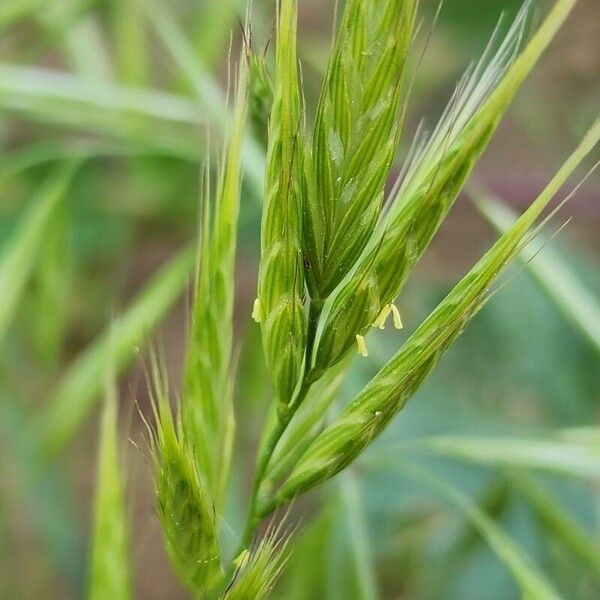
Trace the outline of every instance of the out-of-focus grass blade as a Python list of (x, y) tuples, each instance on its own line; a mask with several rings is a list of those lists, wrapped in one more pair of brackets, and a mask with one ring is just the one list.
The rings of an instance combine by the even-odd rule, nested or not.
[(4, 336), (18, 305), (21, 294), (32, 271), (42, 243), (50, 217), (67, 189), (68, 184), (75, 171), (77, 163), (70, 163), (49, 178), (40, 191), (38, 196), (34, 201), (18, 230), (8, 244), (0, 260), (0, 342)]
[(476, 529), (502, 562), (509, 570), (520, 587), (523, 597), (529, 600), (557, 600), (561, 598), (545, 575), (534, 565), (524, 551), (511, 537), (507, 535), (499, 525), (485, 513), (470, 499), (454, 487), (449, 485), (428, 471), (416, 466), (398, 463), (398, 471), (423, 484), (442, 497), (463, 514)]
[(92, 600), (104, 600), (108, 598), (116, 600), (127, 600), (132, 598), (131, 579), (129, 560), (129, 546), (123, 495), (123, 481), (119, 460), (119, 442), (117, 432), (117, 410), (116, 389), (108, 390), (101, 422), (96, 483), (94, 530), (88, 598)]
[(107, 370), (111, 365), (117, 373), (126, 366), (136, 354), (138, 348), (149, 336), (181, 293), (187, 283), (194, 261), (194, 251), (187, 248), (159, 271), (139, 294), (131, 305), (115, 323), (110, 325), (105, 332), (80, 355), (69, 369), (38, 413), (33, 432), (45, 453), (55, 454), (65, 446), (91, 411), (103, 386)]
[[(216, 82), (209, 75), (189, 41), (179, 28), (171, 14), (161, 3), (154, 0), (137, 0), (165, 46), (171, 54), (174, 60), (190, 83), (210, 116), (210, 121), (223, 130), (231, 119), (227, 106), (227, 101)], [(265, 161), (264, 154), (258, 144), (248, 135), (244, 143), (243, 160), (245, 171), (256, 192), (262, 196)]]
[(132, 85), (141, 85), (145, 83), (148, 71), (146, 44), (146, 33), (139, 5), (135, 0), (110, 0), (113, 48), (115, 48), (117, 72), (120, 80)]
[(203, 3), (194, 37), (197, 39), (196, 45), (200, 59), (205, 67), (210, 68), (220, 56), (227, 45), (230, 32), (235, 28), (235, 18), (240, 8), (245, 6), (245, 2), (238, 0), (222, 0), (218, 2)]
[(30, 515), (39, 537), (44, 555), (41, 562), (44, 571), (51, 570), (52, 574), (59, 576), (70, 593), (70, 597), (82, 597), (82, 575), (85, 570), (83, 547), (84, 543), (78, 522), (73, 517), (75, 504), (64, 472), (52, 465), (50, 469), (42, 467), (39, 455), (33, 452), (28, 428), (30, 413), (24, 409), (19, 399), (0, 391), (0, 446), (3, 464), (9, 464), (18, 476), (15, 481), (17, 485), (15, 500), (21, 504)]
[(563, 441), (557, 436), (542, 438), (490, 437), (464, 436), (451, 437), (449, 436), (424, 439), (405, 446), (432, 453), (490, 466), (510, 466), (545, 470), (573, 476), (596, 479), (600, 477), (600, 446), (589, 444)]
[(5, 64), (0, 64), (0, 112), (23, 115), (46, 124), (52, 123), (109, 136), (122, 142), (135, 142), (163, 149), (180, 158), (196, 161), (201, 155), (201, 135), (204, 119), (201, 110), (189, 99), (169, 93), (109, 84), (105, 82), (89, 80), (62, 72)]
[(594, 574), (596, 578), (600, 578), (600, 553), (595, 543), (579, 524), (575, 522), (546, 489), (525, 473), (512, 471), (508, 476), (511, 483), (528, 501), (537, 516), (551, 534), (586, 565)]
[[(563, 314), (589, 342), (598, 353), (600, 353), (600, 302), (578, 279), (560, 255), (549, 247), (544, 247), (542, 251), (535, 255), (535, 249), (527, 248), (520, 253), (520, 258), (527, 266), (529, 271), (540, 287)], [(486, 191), (471, 191), (476, 205), (485, 218), (501, 233), (507, 231), (518, 218), (511, 208)]]
[(16, 21), (27, 16), (35, 9), (39, 6), (43, 5), (46, 0), (4, 0), (0, 6), (0, 31), (11, 25)]
[(368, 536), (368, 527), (362, 501), (360, 488), (353, 473), (349, 470), (341, 475), (338, 485), (340, 498), (345, 514), (345, 525), (347, 529), (350, 545), (349, 549), (354, 566), (354, 570), (359, 592), (359, 597), (363, 600), (375, 600), (379, 598)]

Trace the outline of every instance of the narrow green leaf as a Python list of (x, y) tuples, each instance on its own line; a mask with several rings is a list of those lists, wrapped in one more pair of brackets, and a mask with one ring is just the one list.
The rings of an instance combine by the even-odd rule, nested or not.
[(518, 544), (504, 532), (500, 526), (477, 506), (474, 502), (454, 487), (425, 470), (415, 466), (401, 464), (399, 468), (400, 472), (423, 484), (444, 498), (465, 516), (473, 525), (502, 562), (509, 570), (520, 587), (523, 597), (532, 600), (559, 600), (561, 597), (547, 578), (533, 563)]
[(165, 267), (159, 271), (139, 294), (131, 305), (115, 323), (110, 325), (76, 360), (62, 378), (38, 413), (33, 426), (33, 433), (46, 456), (54, 455), (66, 446), (84, 420), (88, 417), (96, 402), (103, 386), (107, 369), (111, 366), (118, 373), (136, 356), (141, 346), (182, 292), (187, 282), (192, 268), (194, 253), (188, 249), (178, 255)]
[(339, 494), (342, 506), (345, 512), (345, 522), (350, 542), (350, 548), (358, 585), (359, 597), (363, 600), (376, 600), (379, 596), (368, 534), (368, 525), (365, 514), (360, 489), (355, 475), (349, 470), (341, 476), (339, 482)]
[(551, 495), (546, 489), (533, 478), (524, 473), (511, 471), (508, 476), (509, 480), (528, 501), (538, 517), (552, 536), (556, 539), (594, 573), (595, 577), (600, 579), (600, 555), (595, 541), (583, 529)]
[(50, 122), (105, 135), (122, 142), (142, 144), (188, 160), (198, 160), (201, 146), (198, 141), (204, 119), (202, 112), (192, 100), (172, 94), (146, 89), (139, 89), (91, 80), (61, 72), (44, 69), (5, 64), (0, 64), (0, 107), (4, 112), (21, 115), (46, 123)]
[(88, 595), (89, 600), (103, 600), (110, 598), (117, 600), (129, 600), (132, 596), (128, 535), (123, 494), (123, 479), (119, 462), (119, 450), (116, 390), (111, 388), (107, 394), (101, 422), (96, 487), (94, 530), (89, 588)]
[(386, 427), (392, 418), (402, 409), (443, 355), (461, 333), (467, 324), (489, 299), (491, 286), (508, 262), (518, 254), (528, 233), (544, 209), (580, 163), (593, 149), (600, 140), (600, 120), (598, 120), (544, 191), (515, 223), (477, 263), (408, 339), (398, 352), (363, 389), (352, 403), (321, 433), (304, 454), (272, 503), (262, 508), (267, 512), (279, 504), (289, 500), (305, 490), (337, 474), (355, 459)]
[[(527, 247), (519, 256), (536, 282), (565, 317), (582, 335), (599, 354), (600, 352), (600, 303), (594, 296), (578, 279), (572, 270), (558, 253), (544, 244), (543, 252), (535, 253)], [(478, 191), (473, 193), (476, 205), (487, 220), (501, 233), (510, 228), (516, 219), (515, 213), (505, 204), (486, 192)]]
[(460, 437), (441, 437), (419, 440), (417, 446), (427, 451), (485, 465), (498, 466), (509, 466), (543, 470), (571, 476), (595, 479), (600, 477), (600, 448), (592, 444), (565, 441), (556, 436), (534, 438), (458, 436)]
[(263, 211), (261, 235), (261, 254), (257, 308), (254, 315), (260, 321), (267, 364), (280, 402), (288, 404), (301, 375), (307, 327), (303, 304), (304, 286), (304, 272), (301, 247), (302, 174), (303, 132), (303, 121), (296, 48), (297, 11), (296, 0), (282, 0), (279, 6), (274, 99), (270, 123), (266, 178), (265, 201)]
[(69, 163), (51, 176), (39, 191), (37, 198), (33, 200), (28, 212), (14, 235), (5, 248), (0, 259), (0, 340), (2, 340), (17, 309), (26, 283), (32, 272), (46, 233), (46, 229), (56, 207), (63, 197), (78, 163)]
[[(216, 81), (211, 78), (186, 36), (182, 33), (169, 10), (160, 2), (153, 0), (137, 0), (162, 41), (183, 73), (189, 81), (198, 97), (209, 114), (211, 122), (222, 129), (226, 129), (230, 116), (227, 110), (227, 102)], [(244, 143), (243, 159), (245, 170), (251, 183), (258, 193), (262, 193), (263, 184), (264, 162), (263, 152), (253, 139), (247, 137)]]

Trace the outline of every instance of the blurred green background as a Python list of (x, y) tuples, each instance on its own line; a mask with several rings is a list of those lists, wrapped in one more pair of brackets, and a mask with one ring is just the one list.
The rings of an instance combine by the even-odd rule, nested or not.
[[(0, 13), (0, 257), (0, 467), (0, 598), (81, 598), (85, 586), (98, 421), (96, 406), (104, 384), (95, 341), (151, 287), (141, 322), (122, 321), (149, 333), (164, 353), (173, 382), (178, 380), (185, 344), (189, 294), (183, 291), (187, 272), (176, 265), (168, 278), (151, 283), (158, 270), (194, 239), (197, 230), (199, 169), (208, 152), (207, 133), (217, 149), (225, 119), (229, 53), (236, 57), (245, 3), (234, 0), (1, 0)], [(281, 598), (346, 598), (503, 600), (521, 597), (508, 570), (490, 549), (473, 520), (419, 476), (419, 467), (456, 487), (513, 537), (567, 598), (600, 598), (600, 344), (577, 327), (530, 273), (517, 269), (364, 462), (301, 506), (300, 544), (279, 592)], [(600, 3), (582, 0), (518, 97), (477, 170), (476, 179), (520, 211), (541, 190), (597, 114), (600, 103)], [(140, 412), (149, 410), (140, 344), (133, 335), (119, 362), (122, 430), (137, 598), (186, 598), (167, 562), (156, 515)], [(257, 332), (249, 317), (255, 293), (260, 215), (260, 152), (251, 156), (242, 207), (238, 268), (237, 339), (242, 342), (237, 407), (240, 434), (230, 526), (235, 530), (253, 465), (247, 459), (270, 397)], [(434, 124), (462, 71), (482, 50), (502, 11), (509, 20), (521, 4), (520, 0), (447, 0), (419, 70), (406, 123), (402, 156), (422, 117)], [(413, 329), (493, 240), (495, 234), (465, 197), (459, 201), (399, 302), (408, 332)], [(549, 228), (574, 218), (549, 246), (560, 254), (597, 309), (600, 292), (600, 178), (594, 174)], [(334, 1), (302, 0), (299, 48), (309, 107), (314, 106), (329, 47)], [(342, 403), (364, 384), (407, 335), (389, 331), (370, 343), (371, 357), (356, 361), (344, 385)], [(58, 449), (41, 462), (30, 441), (65, 413), (71, 418)], [(263, 48), (273, 33), (274, 0), (254, 0), (254, 46)], [(427, 439), (476, 435), (499, 441), (495, 452), (459, 443), (428, 451)], [(8, 320), (13, 285), (1, 288), (12, 251), (13, 279), (24, 287)], [(522, 463), (504, 454), (517, 446), (512, 438), (543, 444), (526, 450)], [(37, 223), (39, 231), (14, 251), (23, 223)], [(426, 29), (438, 3), (423, 1)], [(46, 214), (34, 212), (54, 197), (56, 205)]]

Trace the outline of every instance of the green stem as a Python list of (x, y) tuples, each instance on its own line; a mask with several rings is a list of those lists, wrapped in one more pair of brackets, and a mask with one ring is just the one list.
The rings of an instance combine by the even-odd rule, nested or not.
[(287, 411), (283, 414), (277, 414), (274, 410), (263, 433), (254, 478), (248, 514), (238, 550), (235, 555), (236, 559), (249, 545), (263, 519), (259, 510), (260, 499), (259, 495), (266, 471), (272, 456), (279, 441), (283, 435), (295, 413), (306, 397), (314, 380), (312, 368), (312, 359), (318, 324), (322, 307), (312, 302), (309, 309), (305, 363), (301, 386), (297, 394), (289, 405)]

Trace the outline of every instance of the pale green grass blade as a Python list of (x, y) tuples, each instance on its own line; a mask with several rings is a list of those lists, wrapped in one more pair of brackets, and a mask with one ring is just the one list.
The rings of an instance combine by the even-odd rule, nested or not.
[[(231, 119), (227, 107), (227, 100), (217, 84), (207, 72), (189, 41), (179, 28), (171, 14), (162, 3), (152, 0), (137, 0), (160, 38), (185, 76), (192, 86), (208, 115), (207, 121), (215, 125), (223, 130)], [(250, 182), (258, 194), (262, 194), (264, 175), (264, 156), (262, 151), (253, 139), (247, 137), (244, 144), (243, 159), (245, 171)]]
[(76, 169), (76, 164), (69, 164), (50, 177), (38, 194), (37, 198), (33, 200), (30, 208), (13, 237), (5, 247), (0, 258), (0, 341), (2, 340), (18, 307), (20, 298), (28, 279), (32, 272), (46, 233), (46, 228), (54, 211), (66, 192), (69, 183)]
[[(233, 313), (235, 294), (235, 264), (241, 191), (241, 161), (248, 102), (247, 73), (246, 64), (241, 62), (233, 124), (223, 157), (215, 190), (210, 187), (208, 168), (205, 173), (206, 181), (203, 200), (203, 230), (199, 253), (198, 280), (192, 313), (192, 320), (184, 378), (184, 388), (181, 402), (182, 422), (188, 441), (192, 442), (199, 469), (217, 508), (221, 508), (224, 499), (231, 455), (232, 431), (234, 420), (232, 400), (232, 377)], [(214, 204), (214, 218), (211, 217), (210, 204)]]
[(0, 8), (0, 31), (8, 27), (17, 21), (28, 16), (36, 9), (42, 5), (47, 0), (4, 0)]
[[(599, 354), (600, 352), (600, 301), (582, 284), (562, 257), (550, 247), (545, 246), (540, 253), (526, 248), (520, 255), (521, 261), (527, 265), (527, 269), (539, 286), (565, 317), (581, 334)], [(512, 226), (517, 216), (511, 208), (485, 191), (472, 192), (476, 205), (484, 216), (501, 234)]]
[(35, 423), (34, 432), (45, 455), (54, 455), (64, 448), (82, 423), (89, 415), (98, 399), (98, 394), (102, 391), (107, 370), (110, 366), (118, 373), (136, 357), (139, 348), (152, 333), (171, 306), (179, 298), (189, 279), (194, 261), (194, 252), (186, 249), (159, 271), (138, 295), (126, 311), (75, 360), (38, 412)]
[(402, 473), (424, 485), (442, 497), (464, 515), (511, 573), (521, 589), (524, 598), (531, 600), (559, 600), (561, 597), (547, 578), (531, 561), (522, 548), (510, 537), (503, 530), (498, 524), (485, 513), (470, 499), (454, 487), (424, 469), (410, 465), (400, 464), (397, 469)]
[(116, 68), (119, 80), (131, 85), (145, 85), (149, 70), (148, 55), (146, 48), (147, 38), (141, 10), (136, 0), (110, 0), (110, 10), (112, 38), (112, 43), (116, 57)]
[(420, 440), (414, 446), (425, 451), (484, 465), (497, 466), (509, 466), (548, 471), (570, 476), (594, 479), (600, 478), (600, 446), (591, 444), (563, 441), (557, 436), (534, 438), (458, 436), (460, 437), (442, 437)]
[(354, 473), (350, 469), (341, 476), (338, 485), (340, 499), (345, 515), (345, 524), (350, 542), (350, 552), (354, 565), (355, 576), (357, 580), (359, 597), (363, 600), (377, 600), (379, 595), (368, 533), (368, 528), (360, 488)]
[(132, 589), (127, 522), (124, 501), (124, 481), (120, 467), (116, 389), (109, 389), (107, 393), (101, 421), (96, 482), (94, 528), (88, 596), (88, 600), (105, 600), (109, 598), (117, 600), (128, 600), (132, 598)]
[(551, 495), (547, 489), (537, 483), (535, 479), (522, 472), (511, 471), (508, 475), (508, 479), (516, 489), (527, 499), (539, 520), (543, 523), (547, 531), (594, 573), (596, 578), (600, 580), (600, 552), (598, 552), (597, 542), (582, 528), (580, 524), (574, 521), (568, 513)]
[(201, 7), (194, 37), (199, 59), (206, 68), (213, 67), (222, 54), (223, 50), (228, 45), (231, 31), (235, 29), (236, 17), (241, 11), (245, 10), (246, 4), (243, 0), (221, 0), (223, 1), (206, 3)]
[(593, 126), (547, 187), (518, 220), (477, 263), (415, 331), (396, 354), (363, 389), (350, 405), (320, 434), (307, 450), (271, 504), (263, 506), (264, 515), (280, 504), (290, 500), (300, 493), (338, 473), (347, 466), (383, 431), (398, 412), (403, 408), (444, 354), (462, 332), (468, 323), (489, 300), (491, 287), (505, 267), (520, 251), (531, 229), (554, 196), (558, 192), (581, 162), (594, 148), (600, 139), (600, 119)]
[(46, 124), (53, 123), (105, 135), (120, 141), (142, 143), (188, 160), (197, 160), (201, 155), (200, 139), (204, 120), (202, 112), (190, 99), (168, 93), (151, 90), (133, 88), (91, 80), (61, 72), (2, 63), (0, 67), (0, 112), (21, 115)]
[(66, 329), (71, 310), (69, 299), (72, 289), (74, 260), (69, 235), (69, 212), (65, 203), (59, 203), (49, 220), (41, 248), (40, 256), (32, 277), (31, 292), (29, 296), (32, 305), (29, 319), (33, 345), (40, 358), (48, 364), (53, 366), (57, 363), (62, 352)]

